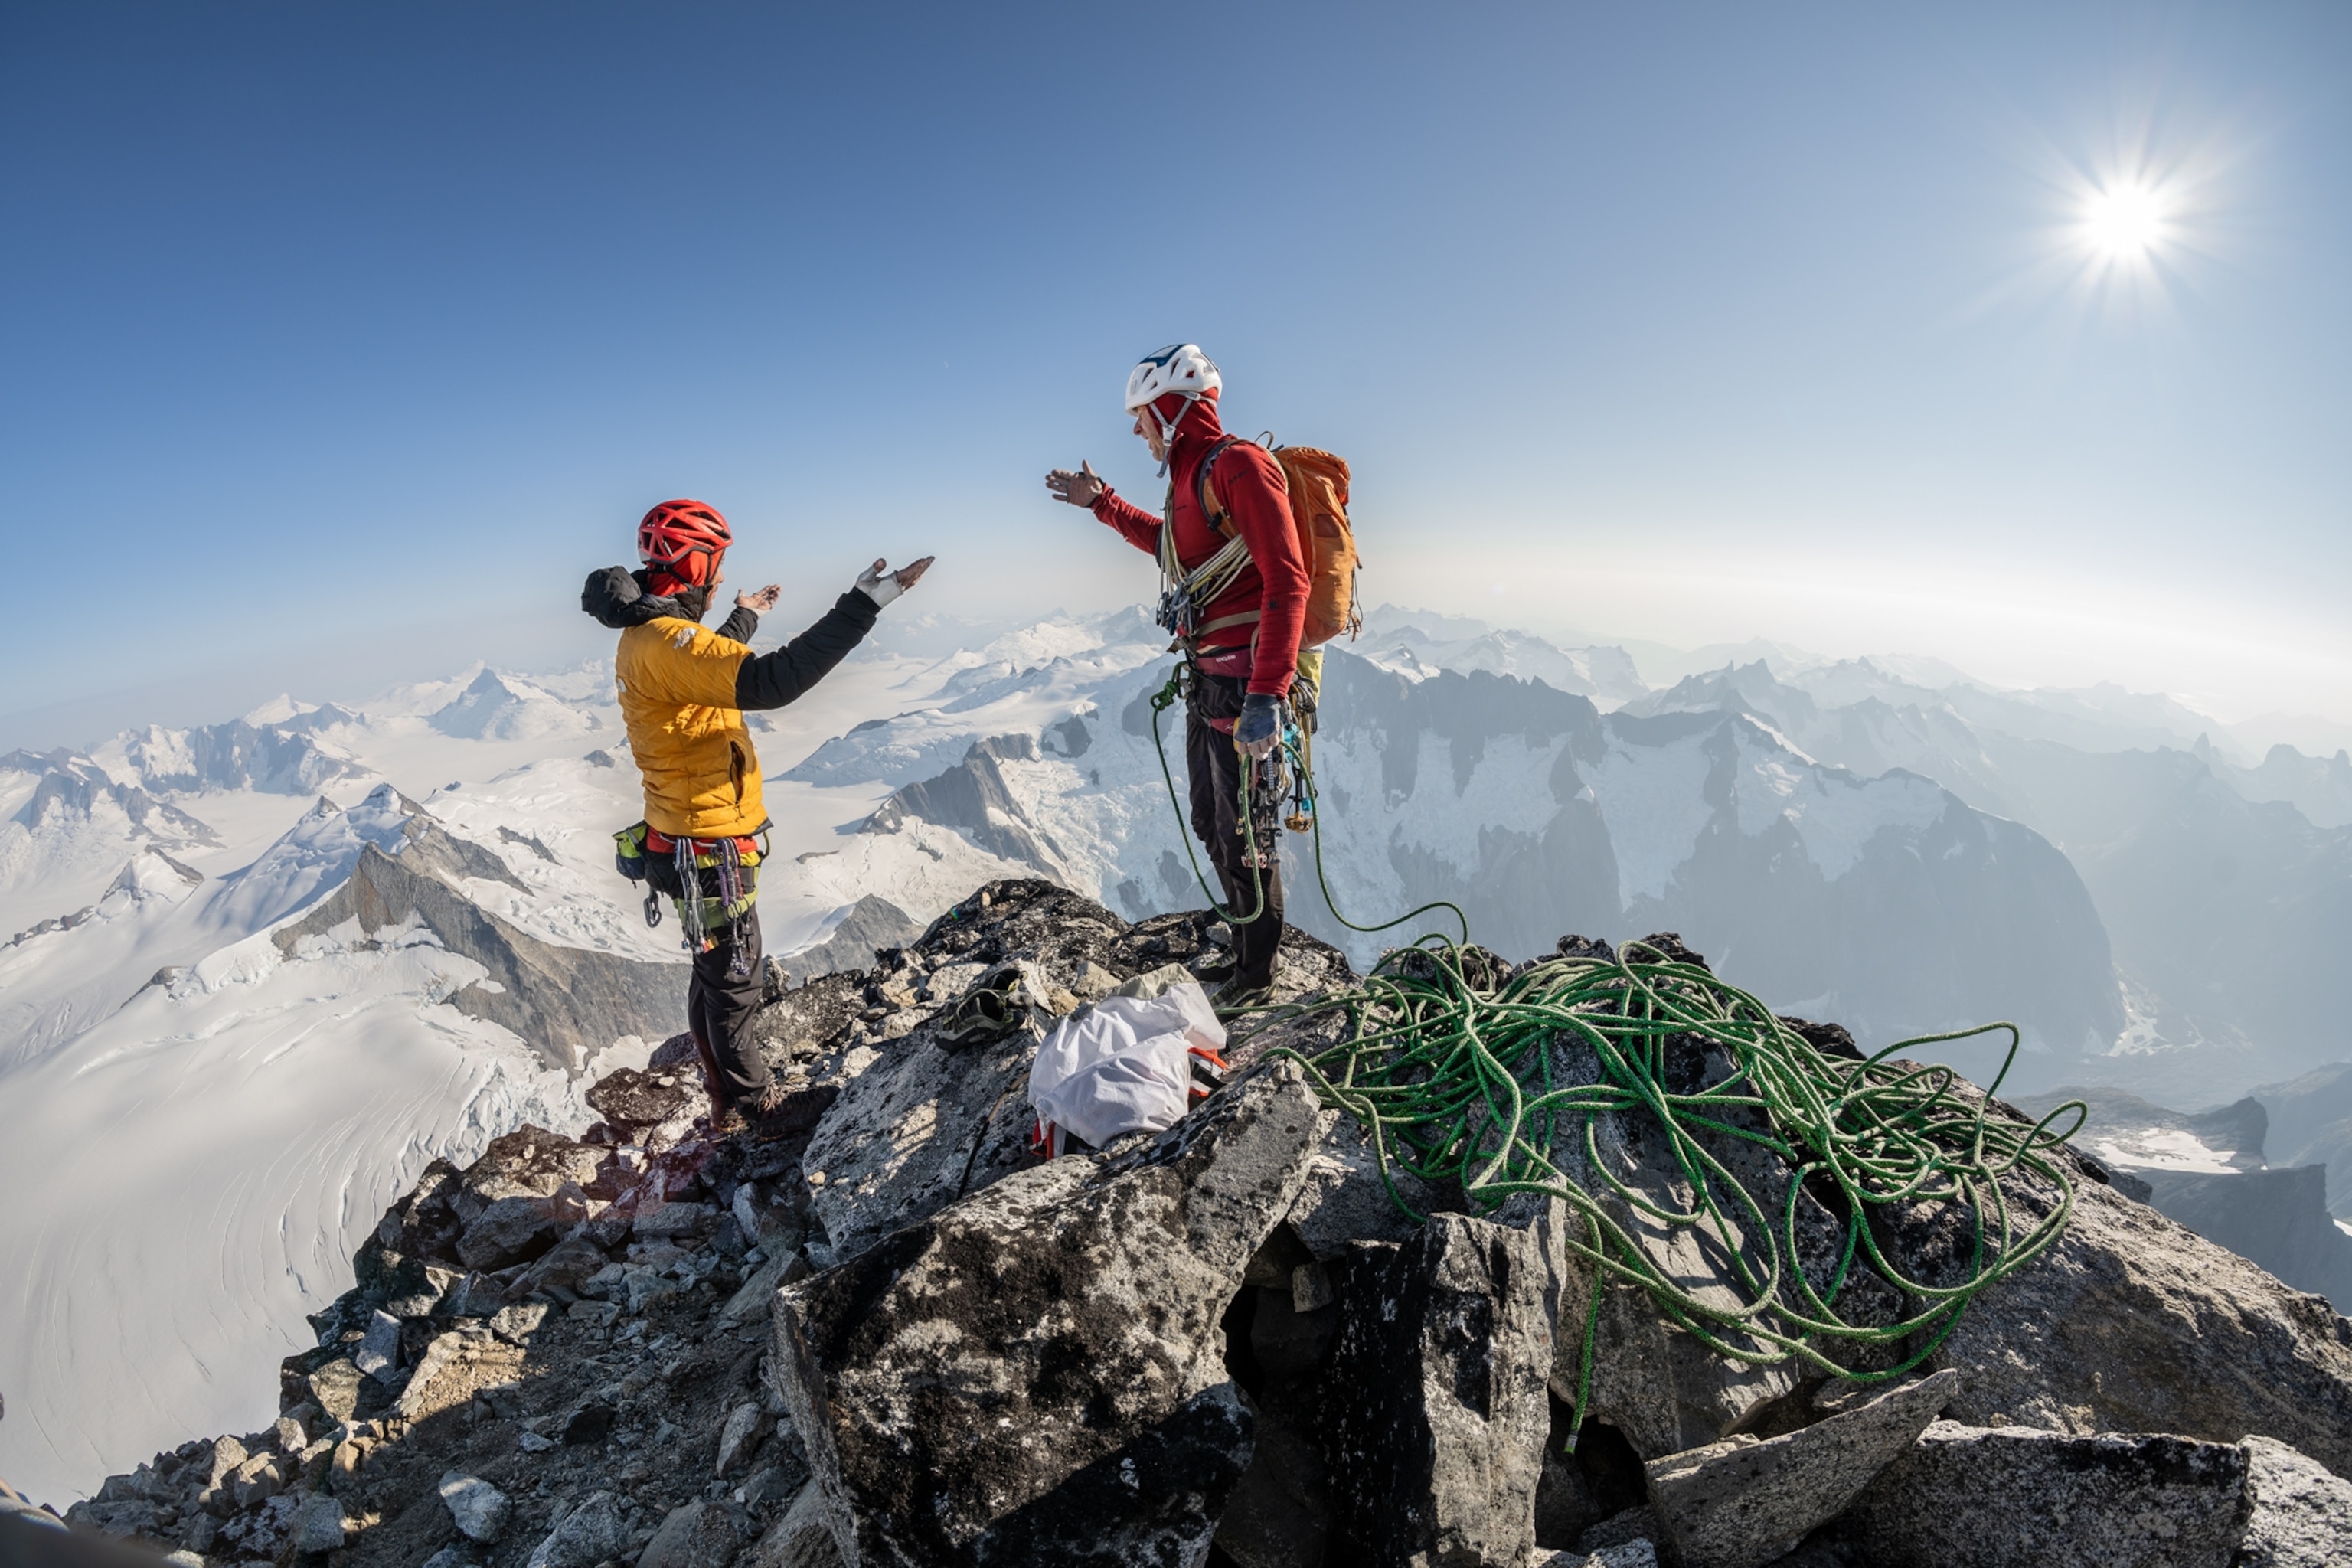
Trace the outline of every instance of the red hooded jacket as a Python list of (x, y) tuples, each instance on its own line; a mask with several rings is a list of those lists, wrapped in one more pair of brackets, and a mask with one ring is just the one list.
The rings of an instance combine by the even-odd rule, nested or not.
[[(1212, 468), (1210, 483), (1216, 500), (1248, 546), (1250, 559), (1233, 585), (1202, 610), (1202, 624), (1255, 609), (1260, 620), (1211, 634), (1199, 657), (1202, 668), (1213, 675), (1247, 676), (1249, 693), (1284, 696), (1293, 681), (1309, 584), (1280, 468), (1271, 454), (1253, 441), (1227, 444)], [(1209, 560), (1226, 542), (1202, 511), (1198, 475), (1202, 456), (1224, 435), (1213, 397), (1202, 397), (1183, 415), (1170, 447), (1169, 469), (1173, 484), (1174, 542), (1179, 562), (1189, 572)], [(1126, 501), (1107, 488), (1092, 507), (1095, 516), (1156, 559), (1162, 518)]]

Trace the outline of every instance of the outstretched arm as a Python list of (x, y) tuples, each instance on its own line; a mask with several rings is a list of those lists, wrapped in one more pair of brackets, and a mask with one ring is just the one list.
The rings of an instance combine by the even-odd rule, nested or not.
[(929, 556), (894, 573), (886, 573), (884, 561), (877, 561), (819, 622), (784, 646), (767, 654), (746, 658), (736, 671), (735, 706), (741, 710), (768, 710), (789, 704), (823, 679), (871, 630), (882, 605), (919, 580), (932, 562)]
[(880, 610), (871, 598), (853, 588), (841, 595), (833, 608), (814, 626), (779, 648), (744, 659), (737, 673), (734, 705), (740, 710), (766, 710), (788, 705), (814, 685), (859, 643), (874, 625)]
[(1049, 493), (1056, 500), (1089, 510), (1098, 520), (1116, 530), (1139, 549), (1156, 555), (1162, 519), (1132, 505), (1117, 495), (1091, 468), (1090, 463), (1082, 462), (1081, 470), (1055, 469), (1048, 473), (1045, 482)]

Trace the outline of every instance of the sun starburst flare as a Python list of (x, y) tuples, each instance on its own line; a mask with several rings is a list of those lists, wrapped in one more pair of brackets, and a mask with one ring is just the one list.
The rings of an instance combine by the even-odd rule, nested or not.
[(2149, 261), (2170, 237), (2171, 219), (2175, 204), (2163, 188), (2140, 180), (2124, 180), (2095, 189), (2084, 203), (2080, 226), (2083, 241), (2095, 257), (2114, 266)]

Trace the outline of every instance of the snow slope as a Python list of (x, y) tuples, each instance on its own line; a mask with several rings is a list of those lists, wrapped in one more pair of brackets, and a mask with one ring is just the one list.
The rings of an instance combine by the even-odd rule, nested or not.
[[(343, 1289), (350, 1254), (386, 1203), (435, 1155), (468, 1158), (489, 1138), (527, 1120), (574, 1131), (591, 1119), (570, 1079), (514, 1035), (450, 1004), (488, 972), (423, 930), (311, 940), (285, 953), (270, 933), (343, 882), (364, 854), (420, 855), (415, 808), (385, 784), (346, 811), (323, 800), (239, 872), (191, 884), (186, 868), (142, 850), (86, 918), (0, 950), (0, 1189), (32, 1197), (0, 1208), (9, 1334), (0, 1341), (0, 1381), (14, 1417), (0, 1428), (0, 1472), (46, 1496), (67, 1494), (175, 1430), (253, 1428), (268, 1418), (269, 1367), (308, 1340), (302, 1315)], [(614, 1066), (645, 1050), (635, 1039), (610, 1043)]]

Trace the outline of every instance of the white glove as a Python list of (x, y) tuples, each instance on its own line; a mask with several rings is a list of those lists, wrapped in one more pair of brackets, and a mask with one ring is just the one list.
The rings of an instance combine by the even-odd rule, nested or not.
[(856, 579), (855, 587), (867, 595), (879, 607), (886, 606), (923, 575), (935, 558), (927, 556), (894, 573), (887, 571), (886, 560), (878, 559)]

